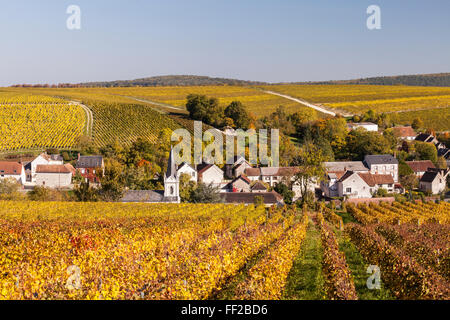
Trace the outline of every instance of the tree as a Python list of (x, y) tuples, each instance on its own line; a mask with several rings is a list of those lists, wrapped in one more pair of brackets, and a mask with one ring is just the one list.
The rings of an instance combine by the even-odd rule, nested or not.
[(447, 162), (445, 158), (443, 156), (439, 156), (436, 163), (436, 167), (440, 169), (447, 169)]
[(389, 141), (385, 137), (381, 135), (376, 132), (367, 131), (361, 128), (357, 128), (349, 133), (347, 137), (346, 152), (347, 157), (356, 160), (363, 160), (365, 155), (372, 154), (391, 154), (392, 150)]
[(109, 159), (109, 160), (105, 162), (105, 168), (104, 173), (100, 177), (101, 189), (100, 187), (99, 194), (103, 201), (116, 201), (120, 200), (123, 196), (125, 185), (125, 181), (124, 168), (117, 160), (113, 160)]
[(401, 160), (399, 162), (399, 172), (398, 172), (400, 177), (404, 176), (408, 176), (414, 173), (414, 171), (407, 165), (405, 161)]
[(275, 185), (274, 190), (275, 191), (284, 197), (283, 198), (285, 204), (292, 204), (292, 201), (295, 194), (286, 184), (280, 182)]
[(189, 174), (183, 173), (180, 176), (179, 192), (181, 200), (181, 202), (190, 202), (192, 201), (191, 196), (192, 198), (192, 194), (196, 187), (196, 183), (193, 181), (191, 181), (191, 177)]
[(199, 183), (195, 189), (191, 192), (191, 201), (194, 203), (217, 203), (222, 202), (222, 200), (220, 196), (219, 189), (211, 184), (207, 185), (203, 183)]
[(249, 127), (250, 123), (250, 118), (247, 111), (243, 105), (240, 101), (232, 101), (226, 108), (224, 112), (225, 116), (232, 119), (236, 128), (239, 128), (246, 129)]
[(4, 179), (0, 179), (0, 199), (3, 200), (16, 200), (22, 198), (22, 197), (19, 191), (21, 187), (21, 186), (16, 179), (12, 178), (8, 178)]
[(97, 190), (90, 186), (89, 180), (85, 181), (84, 178), (79, 185), (75, 186), (74, 190), (74, 194), (78, 201), (85, 202), (90, 202), (97, 201)]
[(414, 144), (415, 151), (417, 160), (430, 160), (434, 163), (436, 164), (437, 162), (437, 151), (436, 147), (433, 145), (434, 144), (417, 141)]
[(323, 165), (324, 159), (321, 150), (315, 145), (310, 143), (303, 146), (300, 150), (299, 156), (294, 160), (295, 165), (298, 166), (299, 171), (296, 174), (294, 178), (294, 182), (300, 186), (300, 193), (302, 198), (301, 203), (303, 205), (307, 199), (308, 190), (310, 185), (317, 183), (323, 178), (325, 171)]
[(413, 129), (417, 130), (423, 128), (424, 124), (422, 120), (419, 118), (415, 118), (412, 123), (411, 125)]
[(418, 179), (416, 175), (414, 174), (410, 174), (405, 176), (400, 177), (400, 182), (405, 189), (408, 190), (410, 201), (412, 201), (412, 190), (418, 186)]
[(219, 105), (218, 99), (214, 98), (209, 98), (205, 95), (191, 94), (187, 96), (186, 108), (189, 113), (191, 119), (205, 122), (207, 124), (214, 126), (221, 126), (223, 123), (224, 114), (223, 109)]
[(77, 144), (78, 148), (80, 148), (82, 154), (94, 154), (98, 153), (98, 150), (93, 141), (90, 137), (83, 135), (82, 135), (78, 137), (78, 141)]

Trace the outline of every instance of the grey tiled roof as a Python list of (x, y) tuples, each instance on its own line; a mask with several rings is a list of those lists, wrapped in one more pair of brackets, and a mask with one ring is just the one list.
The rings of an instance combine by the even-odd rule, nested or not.
[(120, 201), (123, 202), (162, 202), (164, 197), (164, 191), (160, 190), (129, 190), (124, 193), (124, 195)]
[(366, 155), (364, 159), (365, 163), (370, 166), (370, 165), (383, 164), (398, 164), (398, 160), (394, 157), (393, 156), (388, 154), (383, 154), (385, 155)]
[(76, 164), (76, 168), (97, 168), (102, 167), (103, 159), (103, 157), (101, 156), (80, 156), (80, 157)]

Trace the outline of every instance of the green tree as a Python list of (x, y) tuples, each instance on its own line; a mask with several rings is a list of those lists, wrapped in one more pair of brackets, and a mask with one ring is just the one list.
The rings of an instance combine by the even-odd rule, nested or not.
[(97, 190), (90, 186), (90, 184), (88, 180), (82, 180), (80, 184), (75, 186), (74, 190), (74, 194), (77, 200), (83, 202), (90, 202), (97, 201)]
[(209, 98), (205, 95), (191, 94), (187, 96), (186, 108), (189, 113), (191, 119), (205, 122), (207, 124), (214, 126), (222, 126), (223, 122), (224, 116), (223, 108), (220, 107), (218, 99), (214, 98)]
[(295, 194), (286, 184), (280, 182), (275, 185), (274, 190), (282, 196), (285, 204), (292, 204), (292, 201)]
[(124, 191), (125, 187), (125, 181), (124, 166), (120, 164), (117, 160), (108, 159), (105, 163), (105, 167), (104, 172), (100, 177), (101, 188), (99, 190), (99, 194), (102, 200), (107, 201), (116, 201), (120, 200), (123, 196)]
[(403, 176), (400, 177), (400, 182), (405, 189), (406, 190), (408, 191), (410, 201), (414, 200), (413, 199), (412, 193), (413, 189), (417, 187), (418, 185), (418, 179), (416, 175), (412, 173), (412, 174), (407, 175)]
[(194, 191), (196, 187), (196, 183), (193, 181), (191, 181), (191, 177), (189, 174), (183, 173), (180, 176), (180, 184), (179, 186), (181, 202), (192, 202), (192, 199), (191, 199), (193, 192)]
[(437, 150), (436, 148), (433, 144), (417, 141), (414, 143), (414, 147), (416, 155), (416, 159), (419, 160), (431, 160), (434, 164), (435, 162), (436, 165), (438, 156), (437, 155)]
[(236, 128), (239, 128), (246, 129), (249, 127), (250, 123), (250, 118), (248, 113), (246, 109), (240, 101), (233, 101), (226, 107), (224, 112), (225, 116), (232, 119)]
[(218, 203), (222, 202), (222, 200), (220, 196), (219, 189), (211, 184), (207, 185), (203, 183), (199, 183), (195, 189), (191, 192), (191, 201), (194, 203)]
[(324, 158), (320, 149), (315, 145), (310, 143), (303, 146), (300, 150), (299, 156), (294, 160), (295, 165), (298, 166), (299, 171), (296, 174), (294, 178), (294, 183), (298, 184), (300, 188), (300, 194), (302, 198), (301, 205), (303, 205), (308, 199), (308, 192), (309, 188), (312, 184), (319, 183), (323, 178), (325, 171), (323, 166)]
[(419, 118), (415, 118), (412, 123), (411, 125), (413, 129), (418, 130), (424, 127), (424, 122)]

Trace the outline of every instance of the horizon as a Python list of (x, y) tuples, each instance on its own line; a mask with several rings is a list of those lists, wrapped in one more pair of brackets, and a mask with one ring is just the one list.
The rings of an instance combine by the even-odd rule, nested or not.
[[(442, 73), (450, 69), (450, 43), (443, 41), (450, 26), (450, 21), (446, 16), (450, 8), (448, 1), (435, 1), (432, 6), (422, 1), (403, 1), (394, 3), (384, 0), (374, 2), (349, 0), (338, 4), (325, 0), (315, 2), (286, 0), (281, 2), (264, 0), (255, 5), (249, 1), (232, 1), (212, 3), (202, 0), (186, 3), (177, 0), (140, 2), (100, 1), (93, 3), (85, 0), (53, 2), (48, 0), (37, 2), (21, 0), (4, 4), (0, 16), (0, 27), (8, 31), (2, 38), (4, 50), (0, 53), (0, 86), (10, 86), (16, 84), (46, 84), (115, 81), (119, 79), (129, 80), (164, 75), (196, 75), (272, 83), (291, 82), (308, 82), (355, 79), (384, 76)], [(369, 30), (366, 23), (370, 16), (366, 11), (371, 4), (379, 5), (381, 13), (381, 29)], [(77, 5), (80, 9), (80, 29), (69, 30), (68, 24), (73, 12), (67, 13), (70, 5)]]

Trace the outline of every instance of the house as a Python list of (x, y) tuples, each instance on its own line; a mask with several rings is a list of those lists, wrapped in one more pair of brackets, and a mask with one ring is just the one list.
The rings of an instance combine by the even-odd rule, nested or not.
[(406, 161), (406, 163), (411, 169), (418, 178), (422, 177), (429, 168), (433, 169), (436, 167), (435, 166), (432, 161), (428, 160), (424, 160), (420, 161)]
[(369, 169), (371, 174), (391, 174), (396, 184), (398, 181), (398, 165), (399, 163), (397, 159), (391, 155), (387, 154), (383, 155), (366, 155), (364, 159), (364, 163)]
[(21, 163), (15, 162), (0, 161), (0, 179), (3, 179), (12, 178), (16, 180), (21, 184), (24, 184), (26, 180), (26, 176), (24, 167)]
[(389, 192), (395, 192), (394, 180), (391, 174), (376, 174), (348, 171), (337, 181), (338, 197), (357, 198), (371, 198), (375, 192), (376, 193), (379, 188), (385, 188)]
[(430, 134), (424, 133), (420, 133), (415, 139), (415, 141), (430, 143), (437, 144), (440, 142), (437, 139), (437, 138)]
[(320, 183), (320, 187), (324, 195), (325, 196), (331, 198), (335, 197), (339, 197), (337, 181), (348, 171), (357, 172), (368, 172), (369, 170), (362, 161), (341, 161), (339, 162), (324, 162), (324, 167), (326, 172), (325, 177)]
[(234, 156), (232, 164), (225, 164), (224, 168), (225, 172), (225, 177), (228, 179), (232, 179), (239, 176), (244, 173), (245, 169), (253, 167), (252, 166), (244, 157), (240, 156)]
[(49, 155), (45, 153), (42, 153), (31, 161), (24, 164), (25, 173), (26, 177), (26, 182), (33, 183), (37, 182), (36, 181), (36, 170), (38, 165), (63, 165), (64, 163), (62, 157), (58, 155)]
[(427, 192), (433, 194), (438, 194), (445, 191), (447, 183), (447, 179), (449, 175), (450, 171), (442, 169), (430, 169), (424, 173), (419, 182), (419, 189), (424, 192)]
[(81, 156), (78, 153), (78, 159), (76, 163), (76, 167), (77, 171), (81, 174), (81, 176), (92, 183), (99, 183), (99, 170), (104, 170), (104, 161), (102, 155), (88, 156)]
[(416, 137), (416, 133), (412, 127), (410, 126), (396, 126), (398, 127), (393, 127), (394, 136), (402, 140), (411, 141), (413, 141)]
[(62, 165), (61, 164), (57, 165), (54, 164), (50, 165), (43, 165), (39, 164), (36, 168), (36, 185), (41, 186), (52, 188), (67, 188), (71, 186), (72, 180), (75, 170), (72, 165), (68, 164)]
[(275, 191), (269, 192), (262, 192), (258, 193), (250, 192), (233, 192), (221, 193), (222, 200), (226, 203), (245, 204), (254, 204), (258, 198), (255, 197), (262, 197), (265, 206), (280, 205), (284, 205), (283, 197)]
[(224, 178), (224, 174), (223, 172), (220, 168), (213, 164), (202, 164), (197, 166), (198, 177), (198, 181), (203, 183), (206, 184), (211, 184), (216, 186), (220, 186)]
[(257, 181), (251, 188), (251, 192), (255, 193), (266, 192), (267, 192), (267, 188), (261, 181)]
[(240, 175), (240, 176), (236, 178), (225, 187), (225, 189), (229, 192), (251, 192), (251, 186), (250, 188), (251, 181), (244, 175)]
[(187, 174), (189, 177), (190, 175), (190, 181), (197, 182), (197, 171), (189, 164), (185, 162), (184, 162), (178, 167), (177, 171), (177, 175), (178, 179), (180, 178), (181, 174)]
[(368, 122), (362, 122), (358, 123), (349, 123), (347, 124), (347, 128), (350, 130), (354, 130), (358, 128), (363, 128), (367, 130), (367, 131), (378, 132), (378, 125), (374, 123)]

